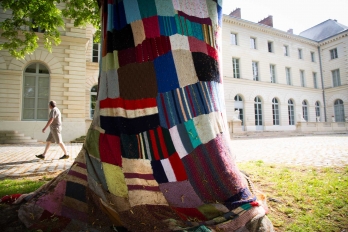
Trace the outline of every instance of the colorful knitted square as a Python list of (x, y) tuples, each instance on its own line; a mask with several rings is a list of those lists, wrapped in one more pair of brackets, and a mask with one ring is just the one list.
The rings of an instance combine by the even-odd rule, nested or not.
[(121, 137), (112, 135), (104, 134), (100, 134), (99, 141), (100, 157), (101, 161), (107, 163), (115, 165), (122, 167), (121, 150), (121, 145), (120, 138)]
[(160, 184), (159, 187), (164, 195), (166, 199), (171, 206), (182, 208), (197, 208), (205, 203), (203, 203), (203, 202), (195, 192), (189, 181), (185, 180), (186, 181), (183, 181), (167, 183)]
[(120, 197), (128, 197), (128, 189), (125, 180), (124, 174), (121, 167), (113, 165), (106, 163), (102, 163), (102, 167), (105, 174), (108, 190), (113, 194)]

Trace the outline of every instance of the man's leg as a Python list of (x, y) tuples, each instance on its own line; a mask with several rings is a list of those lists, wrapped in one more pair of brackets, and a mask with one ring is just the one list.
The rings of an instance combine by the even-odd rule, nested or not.
[(46, 141), (46, 144), (44, 152), (42, 155), (45, 156), (50, 146), (51, 142), (50, 141)]
[(67, 152), (65, 144), (62, 142), (60, 143), (59, 144), (59, 145), (63, 151), (65, 155), (68, 155)]

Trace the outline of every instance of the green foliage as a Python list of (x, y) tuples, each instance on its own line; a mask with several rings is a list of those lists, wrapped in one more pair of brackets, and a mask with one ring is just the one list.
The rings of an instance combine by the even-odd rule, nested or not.
[[(57, 45), (61, 43), (59, 28), (64, 29), (64, 22), (63, 18), (74, 19), (74, 27), (85, 26), (91, 23), (97, 30), (96, 39), (100, 38), (100, 26), (99, 9), (97, 0), (19, 0), (1, 0), (0, 5), (5, 13), (7, 11), (11, 12), (11, 16), (3, 22), (0, 22), (0, 27), (1, 37), (6, 39), (5, 42), (0, 43), (0, 50), (7, 49), (12, 56), (19, 59), (24, 58), (26, 54), (32, 54), (38, 47), (38, 40), (42, 39), (46, 49), (51, 52), (52, 48), (52, 45)], [(61, 11), (57, 6), (62, 3), (63, 8)], [(41, 37), (40, 33), (35, 33), (38, 29), (43, 32)]]
[(342, 231), (348, 229), (348, 167), (342, 168), (338, 167), (332, 168), (302, 167), (294, 166), (270, 165), (259, 161), (243, 163), (237, 165), (243, 170), (247, 170), (253, 182), (270, 198), (278, 200), (278, 202), (268, 201), (270, 211), (269, 216), (273, 224), (277, 229), (277, 231)]

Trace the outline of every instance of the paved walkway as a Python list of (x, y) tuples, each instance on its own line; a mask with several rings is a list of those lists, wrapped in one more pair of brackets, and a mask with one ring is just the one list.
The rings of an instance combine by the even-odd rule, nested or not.
[[(348, 135), (328, 135), (326, 136), (309, 136), (277, 138), (255, 138), (231, 140), (231, 144), (233, 153), (236, 157), (237, 162), (241, 162), (253, 160), (262, 160), (267, 163), (318, 166), (348, 166)], [(82, 144), (66, 144), (70, 157), (68, 160), (58, 160), (63, 153), (58, 145), (51, 145), (49, 152), (44, 161), (36, 158), (35, 155), (42, 153), (45, 145), (44, 143), (30, 145), (0, 145), (0, 178), (35, 175), (38, 174), (44, 175), (49, 173), (60, 172), (70, 167), (74, 159), (81, 149)]]
[(72, 164), (75, 158), (81, 149), (83, 144), (75, 143), (65, 143), (69, 155), (70, 155), (69, 159), (61, 160), (58, 159), (64, 154), (60, 147), (56, 144), (51, 144), (50, 148), (44, 160), (39, 159), (34, 156), (43, 153), (45, 147), (45, 143), (37, 143), (28, 145), (20, 144), (11, 145), (9, 144), (0, 144), (0, 179), (6, 177), (10, 177), (27, 176), (34, 175), (38, 174), (43, 175), (56, 172), (60, 172), (69, 168)]
[(348, 134), (342, 135), (338, 134), (336, 135), (314, 136), (303, 136), (279, 138), (252, 139), (238, 140), (232, 140), (232, 150), (236, 158), (237, 162), (241, 162), (253, 160), (262, 160), (267, 163), (298, 165), (319, 166), (348, 166)]

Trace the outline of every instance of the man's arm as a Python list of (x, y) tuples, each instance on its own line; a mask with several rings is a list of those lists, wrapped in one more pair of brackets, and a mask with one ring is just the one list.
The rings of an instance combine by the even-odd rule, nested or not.
[(42, 129), (42, 132), (45, 133), (45, 131), (47, 128), (48, 127), (49, 127), (52, 122), (53, 122), (54, 118), (50, 118), (47, 122), (46, 126)]

